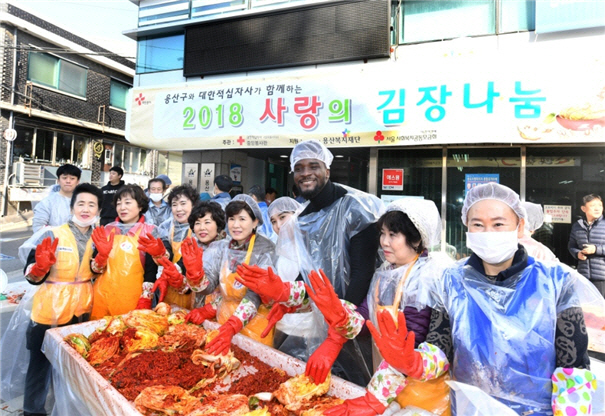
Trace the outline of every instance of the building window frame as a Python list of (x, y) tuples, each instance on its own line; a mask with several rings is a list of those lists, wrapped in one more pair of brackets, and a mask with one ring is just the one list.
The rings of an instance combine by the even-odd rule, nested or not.
[[(75, 62), (50, 53), (35, 50), (28, 52), (28, 57), (27, 80), (31, 82), (35, 85), (41, 87), (80, 99), (86, 99), (87, 89), (88, 72), (89, 68), (85, 66)], [(54, 61), (51, 76), (44, 80), (44, 72), (36, 73), (34, 62), (37, 58), (33, 57), (39, 55), (45, 57), (40, 59), (46, 59), (50, 58)], [(79, 87), (70, 89), (63, 86), (64, 78), (74, 78), (66, 72), (75, 69), (83, 71), (80, 76)], [(50, 65), (50, 60), (46, 62)]]
[[(110, 100), (109, 104), (111, 108), (117, 110), (126, 112), (127, 108), (128, 96), (129, 91), (133, 85), (126, 82), (110, 76)], [(122, 97), (118, 96), (120, 95), (117, 90), (119, 86), (119, 88), (125, 87), (125, 91)], [(123, 102), (120, 101), (123, 99)]]

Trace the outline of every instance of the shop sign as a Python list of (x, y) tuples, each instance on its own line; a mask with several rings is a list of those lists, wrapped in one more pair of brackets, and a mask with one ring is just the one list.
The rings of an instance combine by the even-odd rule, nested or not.
[(329, 147), (350, 147), (496, 143), (510, 144), (601, 143), (605, 140), (605, 103), (603, 88), (605, 84), (605, 60), (597, 54), (578, 55), (573, 65), (560, 65), (560, 55), (536, 47), (521, 57), (522, 51), (511, 53), (504, 51), (455, 59), (445, 56), (410, 65), (404, 60), (377, 63), (372, 65), (317, 69), (310, 74), (291, 76), (288, 71), (277, 71), (274, 77), (239, 76), (226, 82), (218, 78), (155, 88), (135, 88), (130, 96), (127, 138), (132, 144), (164, 150), (230, 149), (291, 147), (303, 140), (318, 139)]
[(492, 182), (499, 183), (499, 174), (465, 174), (465, 192), (469, 191), (473, 188), (479, 185)]
[(184, 183), (189, 185), (193, 187), (195, 189), (197, 189), (198, 185), (198, 164), (196, 163), (186, 163), (184, 164), (185, 170), (185, 178)]
[(235, 185), (240, 185), (241, 183), (241, 178), (242, 172), (241, 165), (235, 164), (231, 164), (230, 169), (230, 177), (232, 178), (234, 186)]
[(382, 190), (403, 190), (403, 185), (404, 169), (383, 169), (382, 182)]
[(200, 176), (201, 186), (200, 193), (205, 192), (210, 194), (214, 191), (215, 163), (201, 163), (201, 169)]
[(552, 219), (551, 223), (560, 223), (571, 224), (572, 212), (572, 207), (568, 205), (544, 205), (543, 208), (545, 217), (549, 215)]

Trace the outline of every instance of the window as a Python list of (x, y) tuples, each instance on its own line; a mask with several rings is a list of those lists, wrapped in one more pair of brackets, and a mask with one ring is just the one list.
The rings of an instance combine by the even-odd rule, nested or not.
[(87, 69), (75, 64), (48, 54), (37, 52), (29, 52), (28, 75), (28, 80), (71, 94), (83, 97), (86, 97)]
[(473, 0), (451, 1), (414, 1), (402, 0), (398, 16), (398, 43), (413, 43), (455, 38), (521, 31), (533, 30), (535, 26), (535, 0)]
[(147, 156), (148, 154), (146, 149), (118, 144), (114, 144), (114, 161), (113, 166), (121, 166), (126, 173), (141, 174), (148, 174), (149, 170), (147, 164)]
[(136, 73), (144, 73), (170, 70), (183, 69), (184, 45), (184, 33), (175, 35), (162, 37), (146, 37), (139, 39), (138, 44), (137, 66)]
[(19, 126), (15, 126), (15, 130), (17, 131), (17, 137), (13, 144), (13, 154), (15, 158), (23, 158), (24, 161), (32, 161), (32, 152), (34, 140), (34, 129), (26, 127)]
[(46, 130), (37, 129), (36, 133), (34, 159), (38, 161), (51, 162), (52, 160), (53, 143), (54, 139), (54, 132)]
[(83, 169), (90, 169), (92, 160), (90, 160), (90, 138), (62, 132), (18, 126), (16, 126), (17, 134), (17, 138), (14, 144), (14, 158), (21, 158), (25, 161), (30, 162), (45, 162), (55, 164), (71, 163)]
[(130, 86), (122, 82), (112, 79), (111, 78), (110, 95), (110, 106), (125, 110), (126, 110), (126, 100), (127, 96)]

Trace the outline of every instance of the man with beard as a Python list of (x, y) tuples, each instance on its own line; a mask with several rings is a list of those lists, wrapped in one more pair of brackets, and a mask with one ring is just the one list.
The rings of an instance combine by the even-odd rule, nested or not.
[[(298, 217), (298, 225), (303, 235), (304, 243), (311, 257), (314, 269), (322, 269), (330, 281), (338, 297), (356, 305), (364, 318), (368, 316), (365, 300), (376, 265), (376, 255), (378, 247), (378, 229), (374, 226), (384, 209), (382, 201), (373, 195), (342, 185), (330, 182), (330, 166), (334, 156), (323, 144), (316, 140), (310, 140), (299, 143), (295, 146), (290, 157), (291, 169), (294, 174), (294, 183), (300, 191), (300, 196), (310, 201)], [(358, 337), (345, 343), (340, 351), (337, 347), (343, 343), (327, 338), (320, 348), (322, 357), (311, 356), (308, 365), (333, 365), (332, 370), (335, 374), (360, 385), (366, 385), (372, 375), (370, 335), (361, 333)], [(322, 359), (321, 364), (312, 361)], [(331, 344), (334, 348), (328, 348), (326, 344)]]

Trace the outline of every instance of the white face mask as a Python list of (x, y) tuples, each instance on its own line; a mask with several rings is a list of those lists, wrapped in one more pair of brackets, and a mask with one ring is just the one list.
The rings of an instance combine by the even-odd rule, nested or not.
[(518, 248), (518, 230), (506, 232), (486, 232), (466, 233), (466, 246), (470, 249), (480, 258), (485, 262), (489, 264), (499, 264), (513, 257)]
[(160, 202), (158, 201), (162, 200), (163, 195), (160, 193), (150, 193), (149, 198), (154, 202)]
[(87, 221), (83, 221), (77, 218), (75, 214), (72, 217), (72, 222), (78, 226), (81, 227), (88, 227), (94, 224), (99, 220), (98, 216), (93, 217)]

